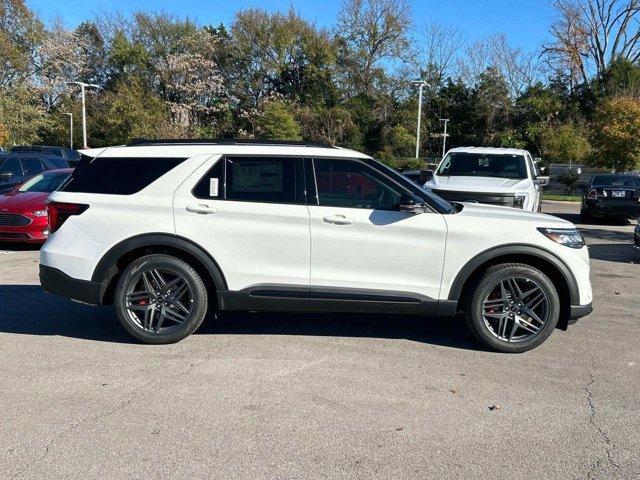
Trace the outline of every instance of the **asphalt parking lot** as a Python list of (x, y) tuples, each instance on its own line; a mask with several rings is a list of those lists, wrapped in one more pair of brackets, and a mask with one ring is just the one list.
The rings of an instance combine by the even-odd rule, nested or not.
[[(543, 346), (523, 355), (503, 355), (481, 350), (460, 323), (449, 320), (360, 316), (235, 314), (205, 324), (196, 334), (173, 346), (147, 346), (134, 343), (121, 330), (112, 309), (83, 306), (42, 292), (37, 280), (37, 249), (0, 247), (0, 477), (18, 479), (73, 478), (254, 478), (258, 479), (371, 478), (558, 478), (640, 478), (640, 260), (632, 254), (633, 225), (583, 225), (591, 253), (595, 311), (565, 332), (557, 330)], [(544, 210), (578, 222), (577, 204), (547, 203)]]

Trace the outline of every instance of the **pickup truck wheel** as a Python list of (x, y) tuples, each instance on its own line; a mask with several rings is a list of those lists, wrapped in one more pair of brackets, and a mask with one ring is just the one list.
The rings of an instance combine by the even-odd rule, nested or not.
[(124, 328), (135, 338), (145, 343), (156, 344), (174, 343), (183, 339), (192, 333), (200, 326), (207, 312), (207, 290), (200, 276), (189, 264), (178, 258), (169, 255), (151, 254), (134, 260), (122, 273), (117, 284), (114, 297), (117, 314)]
[(476, 283), (467, 299), (465, 307), (465, 318), (468, 326), (479, 341), (492, 350), (508, 353), (519, 353), (533, 349), (545, 341), (553, 331), (557, 324), (560, 310), (560, 302), (555, 286), (543, 272), (529, 265), (516, 263), (508, 263), (490, 267)]

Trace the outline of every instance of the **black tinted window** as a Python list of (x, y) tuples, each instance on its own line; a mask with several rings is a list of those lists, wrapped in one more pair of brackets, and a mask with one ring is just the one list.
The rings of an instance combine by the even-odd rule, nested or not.
[(403, 192), (401, 188), (391, 182), (378, 172), (363, 163), (349, 160), (314, 159), (319, 205), (324, 206), (387, 210), (396, 210), (400, 197)]
[(293, 158), (259, 157), (228, 157), (225, 161), (226, 189), (224, 197), (228, 200), (279, 203), (296, 203), (296, 192), (300, 184), (300, 180), (296, 178), (296, 167), (297, 159)]
[(22, 158), (23, 167), (28, 175), (34, 175), (43, 172), (45, 169), (40, 159), (33, 157), (28, 157), (26, 158)]
[(67, 168), (69, 167), (68, 163), (64, 158), (60, 157), (50, 157), (46, 159), (45, 158), (45, 162), (49, 164), (54, 168), (59, 169), (63, 168)]
[(635, 188), (640, 187), (640, 177), (636, 176), (628, 175), (595, 175), (592, 182), (592, 186), (613, 187), (631, 187)]
[(193, 190), (193, 195), (198, 198), (205, 199), (224, 199), (224, 159), (220, 159), (199, 182)]
[(94, 193), (128, 195), (138, 192), (184, 161), (184, 158), (126, 158), (98, 157), (81, 168), (77, 168), (69, 181), (62, 190), (66, 191), (88, 193)]
[(14, 175), (19, 176), (23, 175), (23, 171), (20, 162), (18, 158), (7, 158), (0, 166), (0, 172), (10, 172)]

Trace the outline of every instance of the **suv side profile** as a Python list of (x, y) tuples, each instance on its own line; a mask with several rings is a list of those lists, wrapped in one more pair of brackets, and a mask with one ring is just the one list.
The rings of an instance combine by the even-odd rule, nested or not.
[(427, 192), (395, 171), (359, 152), (309, 143), (287, 144), (232, 141), (139, 141), (126, 146), (89, 151), (66, 184), (48, 198), (51, 233), (40, 254), (40, 280), (46, 290), (92, 305), (114, 304), (123, 328), (142, 342), (158, 344), (179, 341), (195, 331), (210, 311), (249, 310), (357, 312), (451, 316), (462, 314), (471, 330), (486, 347), (503, 352), (524, 352), (542, 343), (556, 327), (563, 329), (592, 310), (588, 250), (574, 225), (559, 218), (510, 208), (449, 202)]
[(430, 179), (424, 184), (425, 188), (450, 201), (475, 202), (518, 208), (529, 211), (537, 212), (541, 211), (542, 187), (549, 185), (549, 177), (539, 176), (537, 165), (530, 153), (522, 149), (483, 147), (458, 147), (448, 151)]

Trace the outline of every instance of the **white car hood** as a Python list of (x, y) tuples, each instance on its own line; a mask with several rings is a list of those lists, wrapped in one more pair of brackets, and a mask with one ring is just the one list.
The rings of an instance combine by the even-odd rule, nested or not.
[(528, 179), (510, 179), (494, 177), (460, 176), (435, 176), (425, 184), (425, 187), (431, 189), (439, 189), (453, 191), (475, 192), (486, 193), (508, 193), (526, 190), (530, 182)]
[[(463, 206), (462, 210), (456, 214), (465, 217), (474, 217), (480, 219), (490, 219), (505, 220), (517, 222), (527, 222), (534, 223), (540, 227), (571, 228), (575, 228), (575, 225), (570, 222), (555, 216), (539, 213), (527, 211), (520, 209), (508, 207), (483, 204), (461, 202)], [(486, 228), (491, 228), (488, 223)]]

